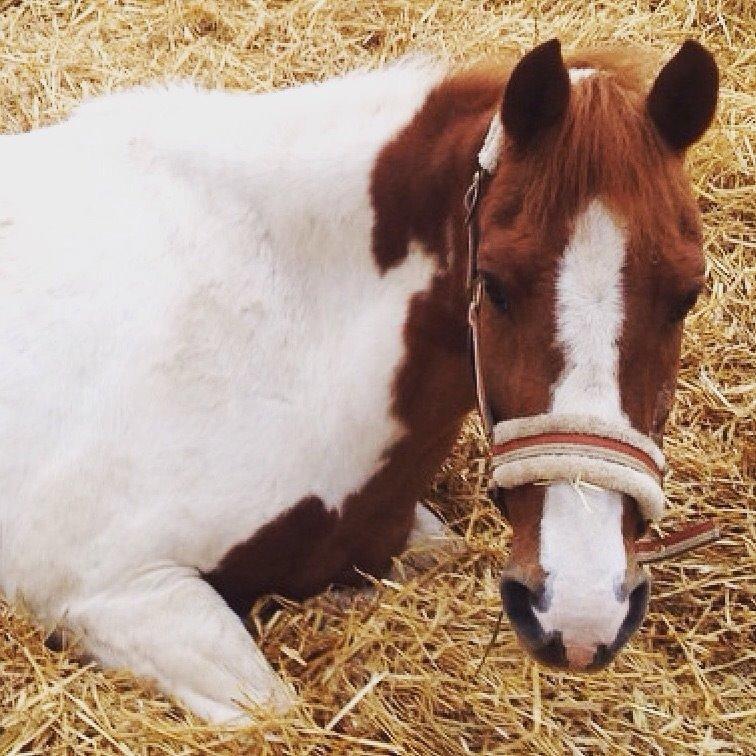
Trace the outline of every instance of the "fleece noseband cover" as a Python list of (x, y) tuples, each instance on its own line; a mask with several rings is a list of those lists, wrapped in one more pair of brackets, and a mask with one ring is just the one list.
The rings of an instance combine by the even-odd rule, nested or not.
[(493, 436), (493, 479), (498, 486), (507, 489), (535, 482), (568, 482), (581, 481), (628, 495), (635, 500), (645, 520), (659, 520), (663, 514), (666, 500), (662, 487), (665, 464), (663, 453), (650, 438), (629, 427), (590, 416), (563, 414), (544, 414), (500, 422), (495, 426)]

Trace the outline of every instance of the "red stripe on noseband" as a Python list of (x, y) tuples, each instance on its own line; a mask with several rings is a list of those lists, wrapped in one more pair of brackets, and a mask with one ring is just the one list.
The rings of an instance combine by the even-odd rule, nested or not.
[(551, 432), (517, 438), (492, 446), (492, 452), (494, 456), (531, 447), (550, 444), (563, 444), (596, 447), (628, 455), (640, 462), (648, 469), (654, 477), (661, 477), (664, 473), (650, 455), (630, 444), (612, 438), (584, 433), (566, 432)]

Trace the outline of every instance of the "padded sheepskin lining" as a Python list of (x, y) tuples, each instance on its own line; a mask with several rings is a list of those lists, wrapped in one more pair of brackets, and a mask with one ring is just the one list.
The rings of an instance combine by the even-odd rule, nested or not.
[(478, 155), (479, 166), (489, 173), (494, 173), (498, 164), (500, 155), (502, 148), (504, 135), (503, 126), (498, 111), (491, 122), (482, 147)]
[(510, 440), (557, 432), (586, 434), (611, 438), (637, 448), (652, 458), (661, 470), (665, 465), (664, 455), (656, 444), (647, 436), (628, 426), (618, 426), (616, 422), (611, 422), (594, 416), (575, 414), (542, 414), (500, 422), (494, 427), (494, 444), (504, 443)]
[[(536, 482), (573, 481), (579, 480), (628, 495), (636, 501), (645, 520), (657, 520), (663, 515), (666, 501), (660, 482), (662, 475), (654, 475), (630, 455), (582, 444), (560, 443), (531, 446), (494, 456), (492, 477), (498, 486), (509, 488)], [(494, 445), (503, 444), (509, 441), (551, 433), (583, 434), (613, 439), (641, 451), (650, 457), (661, 471), (665, 469), (664, 455), (651, 439), (629, 427), (621, 427), (596, 417), (580, 415), (545, 414), (498, 423), (494, 429)]]

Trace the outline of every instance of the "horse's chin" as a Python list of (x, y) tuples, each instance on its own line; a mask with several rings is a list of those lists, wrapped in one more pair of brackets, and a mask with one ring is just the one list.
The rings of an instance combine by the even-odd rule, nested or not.
[(520, 644), (524, 651), (541, 666), (548, 670), (557, 671), (568, 671), (572, 673), (590, 675), (601, 671), (608, 667), (615, 659), (619, 649), (613, 650), (603, 644), (593, 648), (573, 648), (568, 654), (558, 633), (554, 633), (551, 638), (547, 638), (541, 643), (535, 644), (518, 636)]

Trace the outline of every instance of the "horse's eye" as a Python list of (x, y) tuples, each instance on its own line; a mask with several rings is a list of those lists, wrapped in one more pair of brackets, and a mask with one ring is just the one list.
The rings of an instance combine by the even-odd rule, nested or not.
[(498, 278), (488, 271), (481, 271), (481, 276), (486, 294), (497, 309), (503, 312), (507, 310), (509, 306), (509, 302), (506, 290), (502, 282)]

